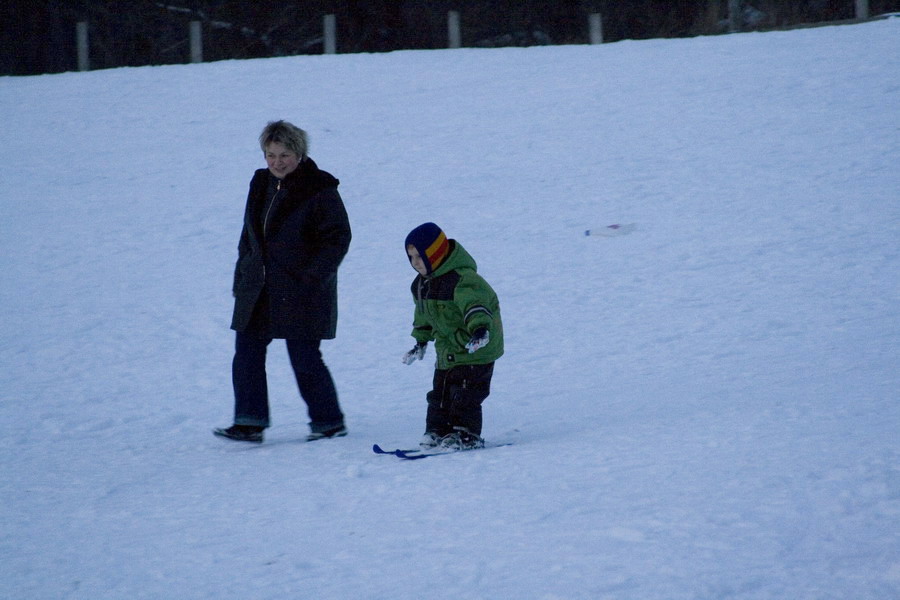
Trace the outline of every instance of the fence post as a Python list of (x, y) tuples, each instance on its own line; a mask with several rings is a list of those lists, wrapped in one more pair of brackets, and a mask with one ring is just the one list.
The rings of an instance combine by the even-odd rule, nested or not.
[(856, 0), (855, 4), (856, 14), (856, 18), (860, 20), (864, 20), (869, 18), (869, 4), (868, 0)]
[(189, 26), (190, 46), (190, 63), (199, 63), (203, 62), (202, 36), (201, 31), (201, 21), (191, 21)]
[(82, 21), (76, 24), (77, 65), (78, 71), (86, 71), (90, 70), (89, 51), (88, 26), (87, 22)]
[(448, 11), (448, 37), (449, 41), (448, 48), (457, 49), (461, 47), (460, 18), (459, 12), (455, 11)]
[(326, 14), (323, 19), (324, 39), (323, 45), (324, 47), (324, 54), (336, 54), (336, 15), (332, 14)]
[(741, 0), (728, 0), (728, 13), (729, 31), (733, 33), (741, 30), (742, 21)]
[(603, 44), (602, 19), (601, 14), (597, 13), (593, 13), (589, 15), (589, 20), (590, 44)]

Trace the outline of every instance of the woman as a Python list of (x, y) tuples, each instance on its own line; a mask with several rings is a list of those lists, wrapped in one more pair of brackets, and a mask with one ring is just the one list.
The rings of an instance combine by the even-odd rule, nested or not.
[(301, 396), (308, 406), (311, 432), (308, 441), (347, 435), (332, 377), (322, 359), (319, 347), (321, 340), (335, 338), (337, 318), (337, 270), (348, 249), (351, 233), (346, 211), (337, 189), (339, 181), (330, 174), (321, 170), (307, 154), (308, 142), (304, 131), (285, 121), (268, 123), (258, 138), (268, 167), (257, 170), (251, 180), (234, 277), (235, 304), (231, 328), (236, 331), (236, 346), (232, 372), (235, 401), (234, 423), (231, 427), (214, 429), (216, 435), (238, 441), (263, 442), (263, 430), (270, 425), (265, 365), (267, 348), (273, 339), (285, 339)]

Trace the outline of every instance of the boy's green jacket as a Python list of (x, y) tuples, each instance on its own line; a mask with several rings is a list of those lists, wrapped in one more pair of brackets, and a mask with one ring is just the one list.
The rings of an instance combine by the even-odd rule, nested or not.
[[(451, 248), (447, 259), (429, 276), (417, 276), (412, 284), (411, 289), (415, 302), (415, 309), (412, 335), (420, 344), (434, 340), (437, 357), (436, 369), (446, 370), (458, 365), (485, 364), (493, 362), (502, 355), (504, 350), (503, 331), (497, 295), (491, 287), (477, 272), (477, 265), (467, 251), (456, 240), (450, 240)], [(486, 328), (490, 335), (489, 344), (470, 354), (465, 346), (478, 328)]]

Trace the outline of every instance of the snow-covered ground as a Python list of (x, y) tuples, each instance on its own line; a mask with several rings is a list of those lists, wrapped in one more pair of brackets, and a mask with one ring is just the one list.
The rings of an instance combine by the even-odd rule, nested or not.
[[(0, 307), (3, 315), (0, 336), (0, 596), (19, 599), (418, 599), (422, 598), (884, 600), (900, 595), (900, 18), (867, 24), (773, 33), (581, 46), (303, 57), (0, 79), (3, 138), (0, 165)], [(305, 445), (306, 417), (281, 342), (273, 343), (269, 360), (274, 424), (261, 447), (214, 439), (211, 428), (231, 424), (231, 278), (247, 185), (262, 159), (255, 137), (268, 119), (286, 118), (309, 130), (316, 162), (339, 177), (355, 236), (340, 273), (339, 338), (323, 344), (352, 433), (346, 438)], [(431, 219), (465, 244), (500, 296), (507, 339), (485, 410), (485, 437), (511, 446), (410, 462), (371, 453), (371, 445), (410, 446), (421, 435), (432, 361), (405, 367), (399, 357), (411, 344), (411, 271), (401, 243), (409, 229)], [(584, 236), (614, 223), (637, 225), (618, 237)]]

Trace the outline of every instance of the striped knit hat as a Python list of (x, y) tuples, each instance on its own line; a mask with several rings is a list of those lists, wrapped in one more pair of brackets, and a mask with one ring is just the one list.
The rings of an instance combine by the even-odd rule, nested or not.
[(449, 242), (443, 231), (434, 223), (428, 222), (417, 227), (410, 232), (405, 241), (404, 248), (410, 245), (414, 246), (421, 256), (429, 274), (439, 267), (449, 253)]

